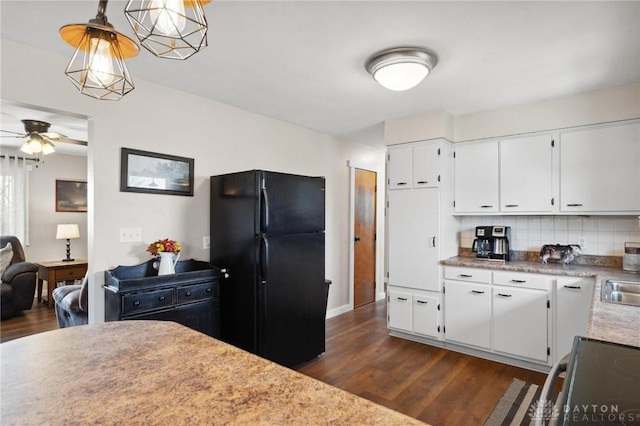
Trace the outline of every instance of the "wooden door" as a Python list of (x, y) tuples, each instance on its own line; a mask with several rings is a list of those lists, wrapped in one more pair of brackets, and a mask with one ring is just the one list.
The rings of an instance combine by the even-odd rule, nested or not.
[(354, 256), (354, 307), (358, 307), (375, 301), (375, 268), (376, 252), (375, 248), (376, 240), (376, 187), (377, 173), (365, 170), (356, 169), (355, 180), (355, 197)]

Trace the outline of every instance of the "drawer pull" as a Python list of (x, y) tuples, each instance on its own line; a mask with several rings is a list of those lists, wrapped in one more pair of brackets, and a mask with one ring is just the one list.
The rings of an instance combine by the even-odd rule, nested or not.
[(571, 203), (566, 205), (569, 207), (581, 207), (584, 205), (581, 203)]
[(212, 291), (212, 289), (211, 288), (207, 288), (206, 291), (207, 293), (211, 293)]
[(508, 204), (506, 205), (505, 206), (505, 207), (510, 208), (519, 207), (519, 205), (515, 204)]
[(160, 296), (159, 299), (159, 301), (165, 301), (166, 297), (165, 299), (165, 296)]
[(564, 285), (564, 288), (571, 289), (575, 289), (580, 290), (581, 288), (581, 286)]
[(133, 306), (138, 306), (140, 305), (140, 301), (137, 300), (133, 302)]
[(403, 301), (407, 301), (407, 298), (399, 297), (397, 297), (397, 300)]
[(490, 205), (481, 205), (480, 208), (491, 208), (494, 206)]
[(471, 289), (471, 293), (476, 294), (482, 294), (486, 293), (484, 291), (472, 290)]
[(190, 295), (191, 297), (191, 292), (189, 291), (185, 293), (185, 296), (189, 297)]
[(457, 276), (464, 278), (472, 278), (472, 275), (466, 274), (460, 274)]
[(512, 279), (511, 282), (516, 283), (523, 284), (521, 283), (526, 283), (526, 280), (522, 280)]
[(427, 181), (418, 181), (417, 184), (426, 184), (429, 182)]
[(417, 303), (422, 304), (428, 304), (428, 301), (417, 300)]
[(498, 293), (498, 296), (501, 297), (512, 297), (512, 295), (508, 294)]
[(407, 185), (407, 182), (398, 182), (397, 184), (398, 186)]

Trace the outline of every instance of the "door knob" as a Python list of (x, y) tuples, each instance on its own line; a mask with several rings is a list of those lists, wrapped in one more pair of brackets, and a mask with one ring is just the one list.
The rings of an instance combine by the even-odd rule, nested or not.
[(356, 236), (354, 239), (355, 242), (359, 242), (361, 239), (360, 237)]

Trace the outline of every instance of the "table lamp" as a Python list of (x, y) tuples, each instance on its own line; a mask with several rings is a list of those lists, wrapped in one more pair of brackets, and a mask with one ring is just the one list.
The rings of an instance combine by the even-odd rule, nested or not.
[(78, 238), (80, 237), (78, 224), (58, 224), (57, 227), (56, 239), (66, 239), (66, 258), (61, 261), (75, 261), (70, 256), (70, 239)]

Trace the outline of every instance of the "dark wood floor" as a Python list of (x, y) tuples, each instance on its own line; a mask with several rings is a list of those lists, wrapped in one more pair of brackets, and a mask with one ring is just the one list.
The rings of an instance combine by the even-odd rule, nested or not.
[[(297, 368), (302, 373), (433, 425), (482, 425), (514, 377), (526, 381), (542, 385), (545, 378), (543, 374), (477, 358), (389, 336), (386, 326), (386, 309), (384, 301), (379, 301), (327, 320), (327, 332), (326, 351), (322, 356)], [(35, 303), (32, 310), (10, 319), (2, 321), (0, 325), (0, 343), (17, 338), (57, 328), (54, 309)]]
[(298, 368), (300, 372), (433, 425), (482, 425), (514, 378), (542, 385), (546, 376), (541, 373), (531, 371), (389, 336), (386, 326), (386, 311), (384, 300), (327, 320), (326, 353)]

